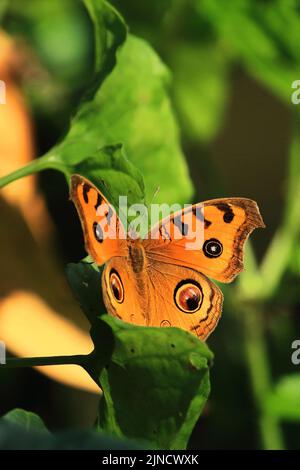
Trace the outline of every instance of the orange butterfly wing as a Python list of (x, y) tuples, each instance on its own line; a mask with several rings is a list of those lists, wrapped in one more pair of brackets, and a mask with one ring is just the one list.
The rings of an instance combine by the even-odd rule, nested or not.
[[(212, 278), (225, 283), (231, 282), (243, 268), (243, 250), (244, 244), (250, 233), (257, 227), (265, 227), (256, 203), (250, 199), (242, 198), (223, 198), (200, 203), (178, 212), (164, 219), (149, 232), (149, 237), (145, 242), (145, 247), (148, 257), (159, 262), (191, 267)], [(197, 227), (200, 232), (198, 239), (194, 234)], [(186, 249), (192, 243), (196, 244), (196, 248)]]
[(92, 257), (97, 264), (101, 265), (114, 256), (126, 256), (128, 251), (124, 229), (120, 220), (115, 210), (108, 202), (102, 194), (91, 182), (79, 175), (73, 175), (71, 178), (70, 196), (75, 205), (79, 215), (84, 235), (85, 245), (86, 250)]
[[(221, 315), (223, 300), (223, 295), (220, 289), (207, 277), (196, 270), (190, 268), (157, 262), (153, 262), (151, 271), (149, 273), (151, 289), (151, 294), (153, 301), (149, 309), (149, 326), (169, 326), (182, 328), (196, 335), (204, 341), (215, 328)], [(194, 312), (184, 312), (181, 305), (176, 300), (176, 292), (180, 292), (180, 285), (184, 288), (189, 285), (190, 282), (192, 287), (194, 283), (201, 292), (201, 298), (199, 302), (199, 308)]]

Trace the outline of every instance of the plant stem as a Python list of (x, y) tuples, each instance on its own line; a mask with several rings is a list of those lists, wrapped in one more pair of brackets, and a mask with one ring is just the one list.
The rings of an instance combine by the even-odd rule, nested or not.
[(42, 157), (41, 157), (34, 160), (28, 164), (22, 167), (7, 175), (0, 178), (0, 188), (1, 188), (12, 182), (21, 178), (43, 170), (50, 169), (59, 169), (65, 173), (65, 168), (61, 161), (54, 155), (47, 155)]
[(282, 224), (275, 234), (261, 264), (260, 273), (263, 279), (263, 289), (261, 289), (264, 299), (269, 299), (276, 291), (287, 268), (293, 255), (293, 250), (298, 239), (300, 231), (299, 225), (300, 213), (300, 164), (299, 160), (300, 144), (300, 137), (298, 131), (300, 120), (300, 116), (298, 112), (295, 116), (294, 128), (295, 127), (289, 155), (289, 168), (287, 182), (287, 194), (285, 211)]
[(262, 308), (258, 305), (254, 305), (243, 303), (239, 311), (239, 315), (241, 315), (245, 334), (244, 333), (245, 350), (251, 381), (253, 393), (260, 415), (259, 421), (261, 437), (264, 449), (268, 450), (273, 449), (275, 450), (284, 449), (284, 443), (279, 421), (266, 413), (264, 409), (265, 397), (270, 391), (272, 387), (272, 383), (269, 364), (264, 335), (263, 314)]
[(72, 355), (70, 356), (54, 356), (42, 357), (20, 358), (8, 358), (5, 364), (0, 365), (0, 371), (2, 367), (3, 368), (32, 367), (40, 366), (63, 365), (69, 364), (80, 365), (84, 365), (87, 361), (88, 355)]

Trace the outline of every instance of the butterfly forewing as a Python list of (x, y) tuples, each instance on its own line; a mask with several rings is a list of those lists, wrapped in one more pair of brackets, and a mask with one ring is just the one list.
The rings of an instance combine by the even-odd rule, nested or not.
[[(245, 240), (256, 227), (265, 227), (256, 203), (250, 199), (240, 198), (223, 198), (204, 202), (200, 207), (200, 214), (202, 214), (202, 222), (200, 217), (200, 233), (196, 250), (191, 246), (190, 241), (183, 233), (181, 240), (169, 237), (166, 241), (164, 227), (170, 224), (170, 218), (164, 219), (155, 229), (155, 233), (159, 233), (158, 241), (150, 238), (144, 242), (148, 257), (157, 261), (194, 268), (212, 278), (225, 283), (232, 281), (243, 268), (243, 249)], [(170, 217), (179, 220), (183, 213), (177, 213)], [(189, 233), (189, 225), (184, 232)], [(198, 205), (194, 205), (194, 212)]]
[(126, 234), (119, 218), (113, 206), (109, 204), (105, 197), (102, 194), (93, 184), (84, 178), (78, 175), (72, 175), (71, 182), (70, 196), (76, 207), (81, 221), (84, 237), (86, 250), (92, 257), (98, 265), (101, 265), (114, 256), (126, 256), (127, 252)]

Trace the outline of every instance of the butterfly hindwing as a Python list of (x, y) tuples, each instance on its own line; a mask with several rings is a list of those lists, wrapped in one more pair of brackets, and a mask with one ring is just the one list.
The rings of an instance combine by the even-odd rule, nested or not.
[(193, 269), (185, 267), (180, 267), (173, 264), (153, 262), (153, 269), (150, 273), (151, 294), (153, 301), (149, 310), (150, 326), (167, 326), (178, 327), (197, 335), (203, 342), (215, 328), (221, 315), (223, 299), (223, 294), (217, 286), (205, 276), (199, 272)]
[(149, 288), (149, 281), (145, 271), (138, 277), (134, 272), (130, 260), (124, 257), (114, 257), (106, 263), (102, 276), (103, 299), (108, 312), (122, 320), (131, 323), (144, 326), (149, 324), (148, 302), (151, 303), (153, 299), (150, 295)]
[(108, 311), (113, 315), (125, 321), (144, 326), (167, 327), (178, 327), (186, 330), (198, 336), (201, 340), (205, 340), (214, 329), (221, 315), (223, 296), (219, 288), (205, 276), (192, 269), (165, 263), (153, 262), (150, 269), (146, 271), (140, 276), (135, 276), (125, 258), (115, 257), (106, 264), (103, 274), (103, 287), (104, 301)]

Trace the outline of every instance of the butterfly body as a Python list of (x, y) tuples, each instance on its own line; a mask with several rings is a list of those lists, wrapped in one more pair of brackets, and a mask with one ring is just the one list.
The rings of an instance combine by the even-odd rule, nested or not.
[(128, 261), (132, 268), (133, 272), (137, 275), (144, 271), (147, 267), (148, 260), (146, 254), (142, 241), (140, 238), (138, 238), (133, 240), (129, 240), (128, 249), (128, 258), (127, 256)]
[(255, 228), (264, 226), (256, 203), (250, 199), (240, 198), (227, 198), (208, 201), (188, 207), (165, 218), (153, 227), (144, 239), (139, 238), (133, 233), (126, 234), (124, 229), (114, 209), (92, 183), (78, 175), (73, 175), (71, 182), (71, 197), (75, 204), (81, 220), (87, 250), (99, 265), (105, 264), (102, 279), (103, 298), (108, 312), (123, 320), (139, 325), (150, 326), (175, 326), (188, 330), (204, 341), (215, 327), (221, 314), (223, 298), (222, 292), (209, 278), (224, 282), (231, 282), (243, 268), (243, 245), (248, 236)]

